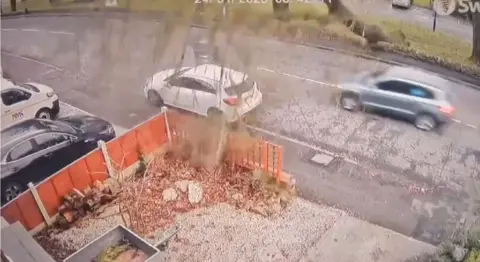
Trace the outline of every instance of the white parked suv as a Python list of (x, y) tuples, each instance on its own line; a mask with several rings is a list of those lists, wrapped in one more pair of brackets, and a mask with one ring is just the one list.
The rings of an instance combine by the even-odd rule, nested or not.
[(227, 68), (223, 68), (217, 65), (211, 64), (204, 64), (196, 67), (183, 67), (178, 70), (172, 69), (165, 70), (157, 73), (151, 78), (147, 82), (144, 88), (144, 93), (149, 102), (157, 106), (168, 105), (205, 116), (217, 114), (222, 114), (228, 122), (233, 122), (239, 119), (247, 113), (257, 107), (262, 101), (262, 94), (259, 90), (256, 82), (251, 79), (247, 74)]
[(15, 84), (11, 81), (2, 77), (1, 87), (0, 88), (2, 104), (1, 109), (1, 130), (12, 125), (31, 118), (40, 118), (53, 119), (59, 112), (59, 98), (52, 88), (42, 84), (34, 83)]

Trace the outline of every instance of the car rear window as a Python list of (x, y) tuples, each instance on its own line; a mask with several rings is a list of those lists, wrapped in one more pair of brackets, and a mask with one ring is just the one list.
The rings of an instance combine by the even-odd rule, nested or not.
[(40, 90), (36, 87), (32, 85), (28, 84), (21, 84), (18, 86), (20, 86), (28, 90), (35, 92), (40, 92)]
[(251, 78), (247, 78), (246, 80), (241, 83), (237, 85), (234, 85), (224, 89), (228, 95), (240, 95), (251, 90), (254, 87), (255, 83)]

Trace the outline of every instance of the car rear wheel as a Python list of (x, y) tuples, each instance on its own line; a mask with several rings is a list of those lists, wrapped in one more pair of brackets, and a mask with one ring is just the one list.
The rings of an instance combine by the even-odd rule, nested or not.
[(16, 182), (6, 182), (6, 183), (2, 185), (2, 198), (5, 203), (10, 201), (12, 200), (23, 192), (23, 186)]
[(164, 102), (160, 95), (154, 90), (149, 90), (147, 93), (147, 98), (150, 104), (154, 105), (155, 106), (160, 107), (164, 105)]
[(46, 108), (42, 108), (44, 109), (39, 110), (36, 115), (36, 118), (47, 119), (52, 119), (52, 114), (50, 110)]
[(435, 128), (437, 124), (434, 118), (431, 116), (427, 114), (424, 114), (417, 116), (415, 120), (415, 125), (418, 129), (426, 131), (429, 131)]
[(360, 107), (360, 102), (358, 96), (357, 96), (353, 94), (343, 94), (340, 99), (340, 102), (343, 109), (350, 111), (357, 111)]

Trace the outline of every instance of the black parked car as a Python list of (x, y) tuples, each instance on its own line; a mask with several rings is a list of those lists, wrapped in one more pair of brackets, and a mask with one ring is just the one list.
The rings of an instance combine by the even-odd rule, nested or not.
[(109, 122), (93, 116), (77, 115), (54, 120), (42, 119), (30, 119), (7, 128), (1, 131), (1, 192), (2, 204), (13, 199), (26, 189), (29, 182), (38, 183), (97, 147), (97, 141), (102, 140), (106, 142), (114, 138), (115, 134), (114, 128)]

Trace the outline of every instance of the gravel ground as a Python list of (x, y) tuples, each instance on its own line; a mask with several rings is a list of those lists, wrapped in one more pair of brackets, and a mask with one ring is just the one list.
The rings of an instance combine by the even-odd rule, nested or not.
[[(177, 238), (168, 245), (167, 261), (296, 261), (306, 254), (307, 250), (335, 223), (338, 218), (345, 214), (343, 211), (317, 205), (301, 199), (296, 198), (288, 208), (281, 213), (273, 217), (264, 217), (260, 215), (237, 209), (227, 204), (219, 204), (206, 208), (200, 208), (177, 216), (174, 221), (179, 227)], [(118, 210), (116, 205), (106, 209), (102, 215), (103, 219), (94, 218), (84, 219), (68, 230), (61, 232), (54, 232), (50, 234), (51, 241), (47, 241), (45, 235), (40, 243), (58, 262), (118, 224), (123, 224), (120, 216), (116, 214)], [(146, 239), (152, 244), (156, 239)]]
[(180, 228), (177, 239), (169, 244), (167, 261), (297, 261), (305, 255), (308, 249), (332, 227), (338, 218), (345, 214), (343, 211), (317, 205), (298, 198), (285, 211), (274, 217), (266, 218), (262, 216), (239, 210), (225, 204), (221, 204), (208, 208), (203, 208), (177, 217), (176, 222)]
[(124, 225), (121, 217), (118, 213), (118, 206), (114, 205), (107, 208), (105, 210), (98, 218), (87, 218), (79, 220), (73, 227), (67, 230), (53, 234), (52, 233), (52, 238), (58, 241), (64, 245), (74, 250), (79, 249), (84, 246), (110, 229), (120, 224)]

